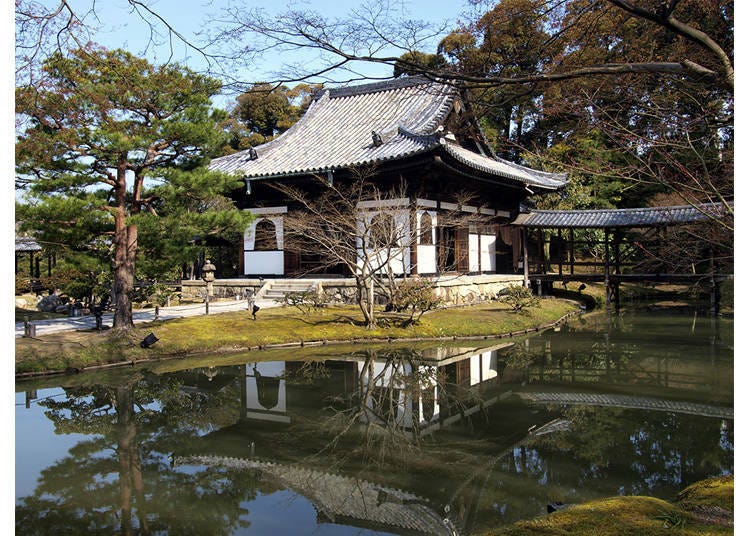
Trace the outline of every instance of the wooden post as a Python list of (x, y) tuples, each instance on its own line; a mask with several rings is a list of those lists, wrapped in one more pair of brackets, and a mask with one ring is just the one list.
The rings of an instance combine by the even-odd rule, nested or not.
[(418, 221), (416, 203), (416, 199), (412, 197), (410, 205), (410, 238), (409, 242), (410, 264), (410, 274), (415, 276), (418, 275), (418, 234), (417, 229)]
[(524, 281), (524, 286), (527, 288), (530, 288), (529, 273), (528, 242), (528, 232), (526, 226), (522, 230), (522, 237), (523, 259)]
[(605, 234), (604, 243), (605, 247), (604, 270), (604, 280), (606, 295), (606, 303), (608, 306), (611, 302), (610, 283), (610, 257), (609, 242), (610, 230), (607, 228), (605, 228)]
[(563, 256), (564, 248), (562, 238), (562, 232), (561, 228), (557, 228), (558, 245), (559, 249), (558, 254), (558, 275), (562, 278), (563, 270)]
[(482, 256), (482, 252), (481, 241), (482, 231), (479, 225), (477, 226), (478, 256), (478, 269), (480, 276), (482, 272), (482, 264), (481, 260)]
[[(613, 242), (614, 248), (615, 274), (619, 276), (621, 274), (620, 265), (621, 260), (620, 255), (621, 231), (616, 229), (614, 232), (614, 238)], [(614, 294), (615, 308), (619, 310), (620, 304), (620, 278), (616, 277), (614, 283)]]
[(538, 230), (538, 238), (537, 249), (539, 264), (539, 273), (546, 273), (545, 267), (544, 244), (544, 238), (543, 231), (540, 227)]
[(714, 251), (711, 247), (710, 254), (710, 264), (709, 268), (710, 274), (710, 311), (712, 315), (718, 315), (720, 309), (719, 300), (718, 285), (716, 284)]
[(574, 275), (574, 260), (575, 256), (574, 251), (574, 230), (572, 227), (569, 229), (570, 235), (570, 239), (569, 260), (569, 264), (570, 270), (569, 268), (570, 275)]

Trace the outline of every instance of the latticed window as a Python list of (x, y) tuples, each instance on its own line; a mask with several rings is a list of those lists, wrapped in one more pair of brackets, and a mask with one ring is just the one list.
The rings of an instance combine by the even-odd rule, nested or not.
[(267, 219), (264, 219), (257, 223), (255, 230), (255, 251), (270, 251), (277, 250), (276, 228), (273, 222)]
[(419, 227), (420, 229), (419, 243), (422, 245), (433, 245), (432, 224), (432, 218), (429, 213), (423, 212), (420, 217)]

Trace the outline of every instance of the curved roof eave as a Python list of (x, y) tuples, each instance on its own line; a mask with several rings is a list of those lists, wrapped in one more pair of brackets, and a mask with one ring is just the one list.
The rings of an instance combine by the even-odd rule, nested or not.
[(495, 157), (494, 159), (470, 151), (450, 142), (441, 140), (441, 147), (452, 159), (474, 170), (519, 183), (524, 186), (535, 187), (548, 190), (556, 190), (568, 184), (567, 174), (545, 172), (536, 170)]

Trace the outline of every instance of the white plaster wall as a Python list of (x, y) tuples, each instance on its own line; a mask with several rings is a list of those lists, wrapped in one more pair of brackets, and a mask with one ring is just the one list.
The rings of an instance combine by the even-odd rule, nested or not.
[(256, 274), (283, 275), (284, 271), (284, 251), (244, 251), (244, 270), (245, 274)]
[(437, 273), (437, 246), (429, 246), (417, 245), (418, 253), (418, 260), (417, 264), (418, 268), (418, 273), (423, 274), (433, 274)]
[(258, 223), (264, 219), (268, 219), (274, 224), (276, 233), (277, 250), (283, 250), (284, 243), (283, 242), (283, 216), (279, 215), (275, 216), (267, 216), (257, 216), (255, 220), (249, 226), (245, 233), (244, 240), (244, 250), (255, 250), (255, 230)]
[(427, 213), (431, 218), (431, 226), (430, 230), (432, 237), (432, 245), (425, 245), (419, 244), (417, 247), (417, 271), (421, 274), (432, 274), (437, 273), (437, 246), (433, 245), (437, 243), (437, 215), (436, 211), (418, 211), (416, 220), (417, 222), (417, 230), (416, 235), (421, 239), (423, 231), (421, 227), (422, 223), (422, 214)]
[(479, 271), (479, 235), (475, 234), (469, 234), (469, 272), (475, 272)]
[[(368, 260), (372, 270), (376, 270), (380, 273), (387, 273), (387, 265), (394, 274), (409, 273), (411, 268), (409, 251), (410, 221), (408, 210), (397, 210), (392, 212), (397, 231), (401, 236), (397, 243), (400, 247), (392, 248), (383, 248), (379, 250), (369, 248), (363, 249), (366, 245), (358, 237), (358, 267), (362, 268)], [(360, 234), (364, 229), (364, 222), (370, 222), (377, 212), (373, 211), (362, 211), (360, 215)]]
[[(244, 238), (244, 274), (253, 274), (284, 275), (283, 234), (283, 215), (274, 215), (258, 214), (255, 219), (246, 230)], [(257, 224), (264, 219), (270, 220), (275, 225), (276, 241), (276, 247), (277, 251), (255, 251), (255, 234)]]
[(483, 272), (495, 272), (496, 268), (496, 235), (482, 235), (481, 237), (481, 244), (482, 248), (481, 255), (481, 268)]
[(496, 237), (492, 235), (481, 234), (481, 243), (480, 242), (480, 235), (476, 234), (469, 234), (469, 272), (480, 272), (480, 254), (481, 256), (481, 272), (494, 272), (496, 269)]

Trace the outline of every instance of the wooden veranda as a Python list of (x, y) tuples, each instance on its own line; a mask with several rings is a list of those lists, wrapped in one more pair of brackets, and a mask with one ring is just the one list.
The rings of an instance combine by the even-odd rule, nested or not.
[[(648, 253), (640, 241), (626, 239), (626, 232), (635, 229), (642, 229), (643, 237), (660, 238), (668, 226), (682, 225), (724, 217), (729, 206), (715, 203), (690, 206), (671, 206), (628, 209), (590, 210), (533, 210), (519, 214), (512, 224), (522, 229), (524, 284), (530, 288), (533, 282), (537, 284), (540, 294), (544, 285), (557, 281), (565, 283), (571, 280), (601, 282), (605, 284), (607, 305), (613, 302), (619, 307), (619, 288), (621, 282), (690, 282), (709, 281), (712, 309), (718, 308), (718, 282), (729, 276), (717, 272), (713, 249), (709, 255), (707, 269), (701, 273), (674, 273), (663, 265), (649, 272), (635, 272), (623, 273), (623, 269), (637, 267), (635, 263), (627, 261), (637, 252)], [(576, 245), (575, 230), (601, 230), (604, 238), (593, 242), (603, 246), (603, 258), (598, 261), (577, 261), (575, 255)], [(586, 273), (575, 273), (577, 268), (586, 267)], [(554, 264), (557, 268), (556, 273), (552, 268)], [(593, 244), (589, 238), (587, 245)]]

